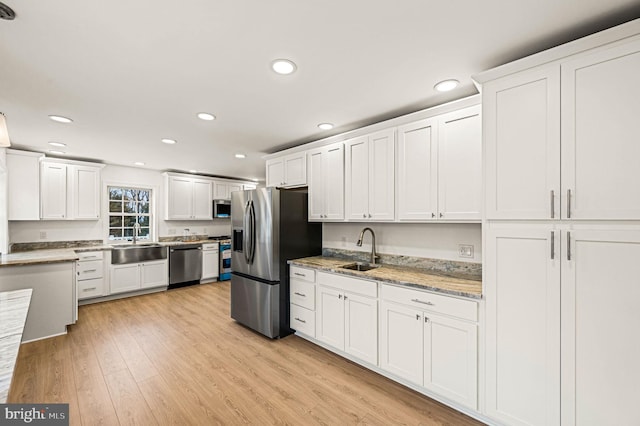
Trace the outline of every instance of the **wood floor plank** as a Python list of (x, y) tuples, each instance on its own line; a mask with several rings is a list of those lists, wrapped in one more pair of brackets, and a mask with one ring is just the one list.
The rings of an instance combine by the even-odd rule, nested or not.
[(10, 396), (10, 402), (38, 402), (46, 399), (70, 403), (72, 424), (154, 424), (169, 425), (252, 424), (357, 425), (476, 425), (480, 423), (439, 403), (296, 336), (275, 340), (268, 339), (238, 324), (229, 317), (229, 282), (201, 285), (80, 307), (78, 323), (69, 327), (68, 335), (22, 345)]

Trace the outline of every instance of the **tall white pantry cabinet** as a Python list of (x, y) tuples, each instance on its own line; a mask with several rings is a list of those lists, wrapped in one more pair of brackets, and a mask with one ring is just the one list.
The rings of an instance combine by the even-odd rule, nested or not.
[(510, 425), (640, 425), (640, 362), (638, 331), (640, 327), (640, 166), (640, 86), (636, 81), (640, 71), (640, 19), (484, 73), (475, 78), (482, 86), (485, 178), (484, 323), (484, 414), (498, 422)]

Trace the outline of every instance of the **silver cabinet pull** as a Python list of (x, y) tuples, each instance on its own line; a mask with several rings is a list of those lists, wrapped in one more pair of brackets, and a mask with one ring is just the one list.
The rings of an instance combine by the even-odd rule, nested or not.
[(440, 218), (443, 218), (444, 214), (443, 216), (443, 213), (440, 212), (439, 215)]
[(294, 294), (302, 297), (306, 297), (306, 295), (298, 292), (294, 292)]
[(435, 216), (435, 213), (431, 213), (431, 217), (434, 218), (435, 218), (436, 214)]
[(82, 271), (83, 273), (96, 272), (96, 269), (89, 269), (91, 270), (86, 270)]
[(420, 320), (420, 314), (416, 314), (416, 320)]
[(571, 247), (571, 235), (569, 231), (567, 233), (567, 260), (570, 261), (572, 260)]
[(429, 318), (425, 316), (424, 318), (424, 322), (427, 323), (429, 322)]
[(306, 277), (306, 275), (301, 273), (295, 272), (294, 271), (294, 275), (304, 277)]
[(81, 291), (85, 292), (92, 291), (92, 290), (96, 290), (96, 287), (91, 287), (93, 288), (86, 288)]
[(571, 189), (568, 189), (567, 192), (567, 218), (571, 218)]
[(297, 317), (294, 318), (294, 319), (302, 323), (306, 323), (306, 321), (301, 319)]
[(550, 217), (553, 218), (555, 217), (555, 210), (554, 205), (555, 207), (554, 198), (555, 198), (554, 194), (554, 190), (551, 190), (550, 193)]
[(411, 299), (412, 303), (413, 302), (424, 304), (431, 306), (435, 306), (434, 305), (432, 302), (428, 301), (424, 301), (417, 299)]
[(344, 296), (344, 300), (347, 300), (347, 296), (345, 294)]
[(342, 299), (342, 294), (339, 294), (339, 299)]
[(551, 259), (552, 261), (555, 257), (555, 245), (554, 241), (555, 237), (555, 232), (553, 231), (551, 231)]

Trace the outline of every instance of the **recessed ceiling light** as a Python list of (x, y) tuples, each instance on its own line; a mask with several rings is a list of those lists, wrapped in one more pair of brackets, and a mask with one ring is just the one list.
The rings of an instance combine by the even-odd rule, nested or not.
[(259, 179), (255, 178), (250, 179), (255, 182), (259, 182)]
[(296, 71), (297, 67), (295, 63), (290, 60), (286, 59), (277, 59), (272, 62), (272, 68), (275, 72), (279, 74), (286, 75), (290, 74)]
[(134, 162), (134, 165), (139, 166), (143, 166), (146, 164), (143, 162)]
[(245, 154), (237, 153), (236, 155), (235, 153), (235, 158), (242, 159), (246, 158), (246, 155)]
[(443, 92), (449, 91), (454, 89), (459, 85), (459, 81), (454, 79), (449, 79), (437, 83), (434, 87), (434, 89), (438, 91)]
[(49, 115), (49, 118), (54, 121), (62, 123), (69, 123), (73, 122), (73, 120), (69, 118), (63, 116), (53, 115)]
[(197, 170), (192, 170), (194, 169), (188, 171), (191, 173), (197, 173)]
[(171, 144), (176, 144), (177, 142), (176, 140), (165, 138), (161, 139), (161, 140), (163, 143), (173, 145)]
[(58, 155), (64, 155), (65, 153), (65, 152), (57, 150), (49, 150), (50, 153)]
[(323, 130), (329, 130), (333, 128), (334, 126), (333, 124), (329, 123), (319, 123), (317, 127)]
[(57, 147), (66, 147), (66, 144), (60, 142), (56, 142), (52, 141), (47, 143), (49, 144), (49, 145)]
[(201, 119), (206, 121), (210, 121), (215, 120), (216, 117), (212, 114), (204, 112), (201, 112), (197, 114), (197, 117)]

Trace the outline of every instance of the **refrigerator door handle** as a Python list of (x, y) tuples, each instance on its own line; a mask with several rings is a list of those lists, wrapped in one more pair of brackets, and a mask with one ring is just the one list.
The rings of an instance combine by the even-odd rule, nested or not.
[(243, 253), (245, 260), (248, 264), (250, 263), (249, 252), (250, 248), (249, 243), (250, 235), (249, 214), (250, 216), (249, 210), (251, 201), (247, 201), (244, 211), (243, 222)]
[(254, 205), (252, 199), (250, 202), (250, 207), (249, 211), (250, 215), (250, 241), (249, 264), (253, 264), (255, 253), (256, 225), (255, 210)]

